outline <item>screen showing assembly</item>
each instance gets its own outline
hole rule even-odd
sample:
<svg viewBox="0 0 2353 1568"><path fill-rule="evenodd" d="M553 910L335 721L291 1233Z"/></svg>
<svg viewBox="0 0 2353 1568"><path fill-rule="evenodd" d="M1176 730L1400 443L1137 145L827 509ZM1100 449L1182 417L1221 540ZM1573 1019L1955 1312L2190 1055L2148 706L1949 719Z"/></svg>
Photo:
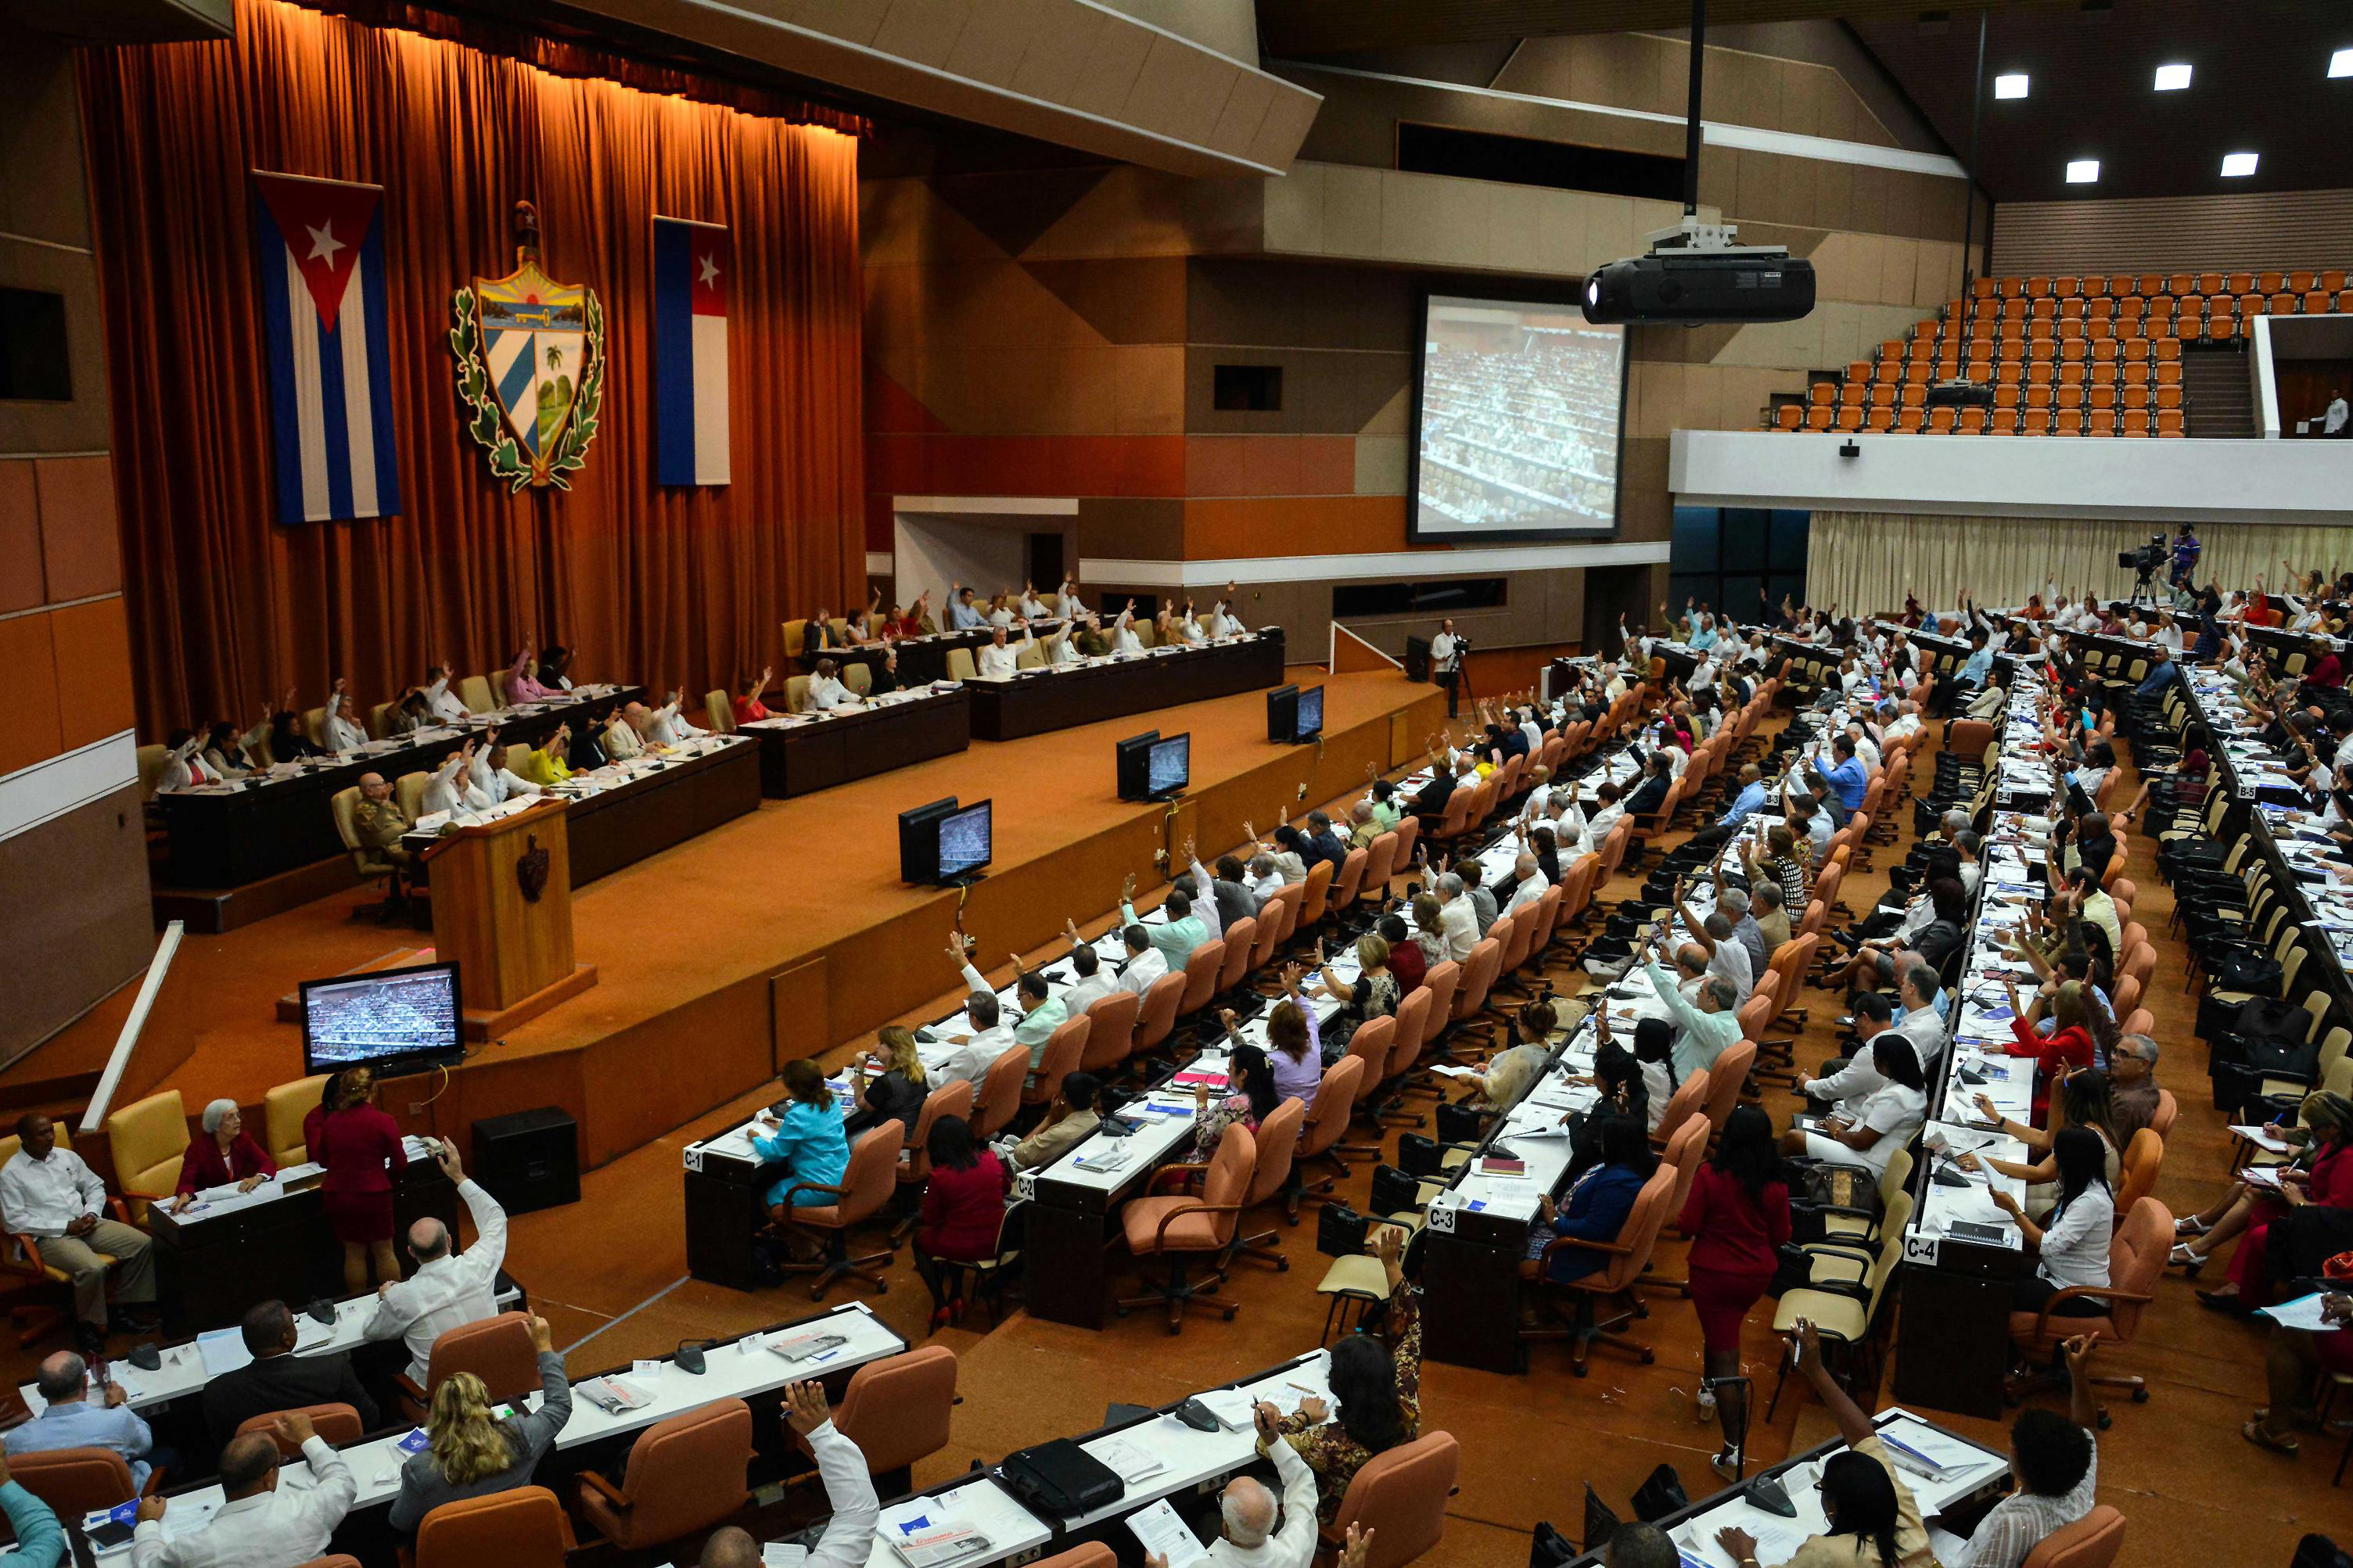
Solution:
<svg viewBox="0 0 2353 1568"><path fill-rule="evenodd" d="M1432 295L1426 301L1419 372L1411 537L1416 542L1453 542L1470 538L1604 537L1616 531L1626 344L1622 327L1588 325L1577 306Z"/></svg>
<svg viewBox="0 0 2353 1568"><path fill-rule="evenodd" d="M463 1053L456 965L438 964L303 983L301 987L306 1072L315 1074L365 1064L385 1075L458 1059Z"/></svg>
<svg viewBox="0 0 2353 1568"><path fill-rule="evenodd" d="M992 855L992 803L986 801L961 809L941 819L939 833L939 876L944 879L965 876L988 864Z"/></svg>
<svg viewBox="0 0 2353 1568"><path fill-rule="evenodd" d="M1157 798L1182 791L1189 783L1189 732L1161 740L1152 746L1149 755L1147 786L1153 797Z"/></svg>

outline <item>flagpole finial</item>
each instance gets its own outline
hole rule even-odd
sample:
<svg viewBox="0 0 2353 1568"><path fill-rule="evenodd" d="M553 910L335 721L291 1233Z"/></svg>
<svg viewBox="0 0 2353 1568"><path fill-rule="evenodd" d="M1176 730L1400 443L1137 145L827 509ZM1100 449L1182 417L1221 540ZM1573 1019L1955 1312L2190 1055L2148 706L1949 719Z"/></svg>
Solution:
<svg viewBox="0 0 2353 1568"><path fill-rule="evenodd" d="M539 221L534 205L529 200L520 200L515 204L514 216L518 263L536 260L540 251Z"/></svg>

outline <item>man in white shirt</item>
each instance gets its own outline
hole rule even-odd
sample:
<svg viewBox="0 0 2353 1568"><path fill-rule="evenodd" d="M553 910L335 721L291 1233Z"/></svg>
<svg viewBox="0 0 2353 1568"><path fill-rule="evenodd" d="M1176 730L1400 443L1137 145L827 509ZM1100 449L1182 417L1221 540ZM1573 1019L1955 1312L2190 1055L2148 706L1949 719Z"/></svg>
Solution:
<svg viewBox="0 0 2353 1568"><path fill-rule="evenodd" d="M1499 919L1514 915L1517 911L1535 906L1550 886L1534 854L1524 851L1515 858L1516 880L1509 899L1499 913Z"/></svg>
<svg viewBox="0 0 2353 1568"><path fill-rule="evenodd" d="M45 1265L67 1271L75 1293L79 1342L87 1349L103 1349L108 1322L105 1256L114 1258L115 1300L126 1309L124 1327L142 1332L154 1326L154 1268L149 1235L118 1220L102 1217L108 1200L105 1186L76 1152L58 1146L56 1128L49 1118L36 1112L20 1117L16 1124L21 1151L0 1170L0 1223L9 1234L34 1237Z"/></svg>
<svg viewBox="0 0 2353 1568"><path fill-rule="evenodd" d="M828 712L839 709L854 709L860 706L860 699L839 679L838 665L830 658L819 658L810 677L806 691L809 706L814 711Z"/></svg>
<svg viewBox="0 0 2353 1568"><path fill-rule="evenodd" d="M980 609L975 605L973 589L953 584L947 607L947 632L955 632L978 628L987 623Z"/></svg>
<svg viewBox="0 0 2353 1568"><path fill-rule="evenodd" d="M676 747L707 733L685 717L681 710L682 691L673 689L664 707L650 712L640 732L651 743Z"/></svg>
<svg viewBox="0 0 2353 1568"><path fill-rule="evenodd" d="M436 718L445 721L457 721L470 716L470 711L451 689L452 675L450 666L446 662L428 670L428 680L424 691L427 704Z"/></svg>
<svg viewBox="0 0 2353 1568"><path fill-rule="evenodd" d="M817 1463L831 1515L818 1542L803 1560L806 1568L855 1568L867 1563L875 1550L874 1540L881 1510L866 1458L856 1444L833 1426L821 1384L809 1382L787 1385L783 1407L787 1422L805 1442ZM699 1568L760 1568L765 1561L760 1544L744 1530L730 1524L710 1536L697 1560Z"/></svg>
<svg viewBox="0 0 2353 1568"><path fill-rule="evenodd" d="M1201 1561L1225 1568L1307 1568L1314 1560L1318 1543L1316 1519L1317 1486L1314 1473L1280 1428L1281 1414L1272 1404L1260 1403L1253 1413L1261 1448L1271 1457L1282 1485L1279 1529L1277 1499L1261 1482L1244 1475L1229 1481L1220 1498L1221 1537L1208 1546ZM1170 1568L1166 1558L1147 1553L1147 1568Z"/></svg>
<svg viewBox="0 0 2353 1568"><path fill-rule="evenodd" d="M971 1035L941 1067L936 1078L941 1084L962 1079L972 1084L977 1092L993 1063L1017 1043L1011 1027L1003 1023L1000 1005L994 992L985 987L973 990L966 998L965 1017Z"/></svg>
<svg viewBox="0 0 2353 1568"><path fill-rule="evenodd" d="M1899 963L1897 998L1905 1011L1894 1022L1894 1031L1912 1043L1925 1079L1936 1073L1946 1046L1947 1032L1946 1022L1933 1003L1940 987L1935 969L1918 957L1909 957Z"/></svg>
<svg viewBox="0 0 2353 1568"><path fill-rule="evenodd" d="M978 673L984 679L1003 679L1012 677L1018 668L1019 647L1008 644L1005 628L999 626L993 630L991 642L977 650ZM1026 633L1021 646L1026 646L1033 639Z"/></svg>
<svg viewBox="0 0 2353 1568"><path fill-rule="evenodd" d="M2340 437L2344 435L2353 410L2348 410L2348 401L2341 391L2332 388L2330 400L2327 405L2323 418L2325 437Z"/></svg>
<svg viewBox="0 0 2353 1568"><path fill-rule="evenodd" d="M449 756L427 784L420 802L424 813L487 810L494 803L487 791L474 781L473 747L470 742L459 752Z"/></svg>
<svg viewBox="0 0 2353 1568"><path fill-rule="evenodd" d="M1142 997L1154 982L1169 972L1166 958L1161 950L1152 943L1147 927L1132 921L1123 928L1123 942L1127 956L1118 976L1118 986Z"/></svg>
<svg viewBox="0 0 2353 1568"><path fill-rule="evenodd" d="M1435 886L1440 898L1440 927L1450 959L1457 963L1467 962L1479 939L1476 909L1461 875L1449 871L1439 878Z"/></svg>
<svg viewBox="0 0 2353 1568"><path fill-rule="evenodd" d="M601 731L601 742L609 759L616 761L632 760L643 754L646 749L642 737L629 720L628 707L643 708L641 704L630 704L614 712Z"/></svg>
<svg viewBox="0 0 2353 1568"><path fill-rule="evenodd" d="M356 1480L347 1463L316 1433L309 1415L298 1409L274 1416L276 1439L259 1431L232 1438L221 1452L218 1475L225 1500L206 1525L185 1535L166 1538L167 1500L161 1496L140 1498L132 1552L132 1568L294 1568L326 1554L332 1532L351 1509L356 1495ZM312 1485L280 1488L279 1440L297 1444L309 1468Z"/></svg>
<svg viewBox="0 0 2353 1568"><path fill-rule="evenodd" d="M1145 651L1143 643L1134 629L1134 603L1131 598L1126 604L1114 624L1112 636L1113 653L1118 655L1139 654Z"/></svg>
<svg viewBox="0 0 2353 1568"><path fill-rule="evenodd" d="M1833 1111L1851 1121L1858 1119L1863 1100L1884 1086L1887 1079L1877 1070L1871 1042L1892 1026L1892 1011L1888 999L1879 993L1866 992L1856 997L1852 1010L1854 1032L1862 1043L1836 1071L1818 1079L1800 1073L1796 1088L1816 1113Z"/></svg>
<svg viewBox="0 0 2353 1568"><path fill-rule="evenodd" d="M1446 689L1448 700L1448 716L1450 720L1459 716L1460 663L1460 640L1455 634L1451 618L1441 620L1440 628L1429 646L1432 678Z"/></svg>
<svg viewBox="0 0 2353 1568"><path fill-rule="evenodd" d="M1723 978L1734 987L1736 1008L1748 1000L1754 983L1750 955L1745 945L1735 936L1732 919L1720 910L1712 912L1703 921L1694 919L1691 907L1683 901L1684 890L1679 887L1676 892L1677 913L1694 942L1706 956L1703 974Z"/></svg>
<svg viewBox="0 0 2353 1568"><path fill-rule="evenodd" d="M379 1304L362 1331L369 1342L404 1337L411 1357L406 1375L420 1387L427 1382L433 1342L446 1331L497 1315L495 1284L507 1241L507 1215L494 1198L464 1173L455 1144L445 1139L437 1145L433 1157L454 1184L477 1229L477 1242L461 1255L455 1252L455 1237L445 1222L429 1217L417 1221L407 1231L408 1248L420 1266L412 1277L379 1286Z"/></svg>
<svg viewBox="0 0 2353 1568"><path fill-rule="evenodd" d="M516 774L507 767L508 748L496 742L496 731L491 734L477 783L494 806L514 796L536 796L542 792L539 785Z"/></svg>
<svg viewBox="0 0 2353 1568"><path fill-rule="evenodd" d="M1082 1016L1094 1002L1119 990L1115 975L1103 970L1098 954L1092 945L1081 937L1073 921L1066 920L1066 932L1072 944L1071 962L1075 979L1061 995L1068 1016Z"/></svg>
<svg viewBox="0 0 2353 1568"><path fill-rule="evenodd" d="M1892 744L1919 731L1923 726L1918 714L1918 705L1907 698L1895 704L1896 717L1883 728L1883 737L1885 742Z"/></svg>

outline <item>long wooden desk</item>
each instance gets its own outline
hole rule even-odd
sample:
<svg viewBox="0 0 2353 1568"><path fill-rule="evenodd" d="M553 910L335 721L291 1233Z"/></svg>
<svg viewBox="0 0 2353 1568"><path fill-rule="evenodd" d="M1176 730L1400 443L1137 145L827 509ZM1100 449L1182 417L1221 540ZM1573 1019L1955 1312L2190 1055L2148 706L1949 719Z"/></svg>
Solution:
<svg viewBox="0 0 2353 1568"><path fill-rule="evenodd" d="M276 1298L299 1307L317 1297L335 1298L342 1292L341 1249L325 1214L318 1164L289 1167L250 1194L201 1194L199 1205L184 1215L173 1215L166 1201L151 1205L148 1221L157 1271L157 1307L168 1332L182 1334L234 1325L250 1306ZM396 1231L428 1215L456 1227L460 1206L454 1185L437 1165L424 1140L406 1138L407 1163L392 1178Z"/></svg>
<svg viewBox="0 0 2353 1568"><path fill-rule="evenodd" d="M872 700L855 709L770 718L744 726L741 732L756 740L760 747L761 795L787 799L968 749L971 737L971 702L965 687L950 684L943 689L913 690Z"/></svg>
<svg viewBox="0 0 2353 1568"><path fill-rule="evenodd" d="M1271 628L1197 647L1153 648L1137 655L1107 657L1073 665L1039 667L1006 678L967 682L972 702L972 735L980 740L1001 742L1276 685L1282 680L1284 644L1281 630Z"/></svg>
<svg viewBox="0 0 2353 1568"><path fill-rule="evenodd" d="M154 799L170 839L169 883L182 888L235 888L346 853L332 819L331 797L371 772L390 779L436 768L461 745L496 725L507 744L535 744L567 721L575 726L602 721L617 707L648 696L642 686L584 687L565 700L535 704L435 730L416 742L376 742L364 751L216 786L158 793Z"/></svg>
<svg viewBox="0 0 2353 1568"><path fill-rule="evenodd" d="M757 809L761 796L759 747L743 738L713 735L691 742L678 755L643 758L580 774L550 793L572 801L566 818L573 887L581 887ZM402 843L420 853L433 845L439 816L429 814ZM512 810L530 804L520 800L507 803Z"/></svg>

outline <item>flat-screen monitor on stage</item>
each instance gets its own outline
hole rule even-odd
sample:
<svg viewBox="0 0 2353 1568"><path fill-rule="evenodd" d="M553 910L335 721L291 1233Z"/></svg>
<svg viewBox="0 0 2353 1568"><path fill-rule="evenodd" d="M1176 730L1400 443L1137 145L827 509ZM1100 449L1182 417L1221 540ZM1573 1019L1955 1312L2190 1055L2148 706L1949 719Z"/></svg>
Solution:
<svg viewBox="0 0 2353 1568"><path fill-rule="evenodd" d="M1157 741L1149 749L1146 780L1149 799L1164 799L1182 792L1189 783L1189 731Z"/></svg>
<svg viewBox="0 0 2353 1568"><path fill-rule="evenodd" d="M1267 735L1270 742L1287 743L1292 741L1295 729L1300 689L1296 684L1287 684L1271 689L1267 694Z"/></svg>
<svg viewBox="0 0 2353 1568"><path fill-rule="evenodd" d="M1293 740L1301 742L1318 738L1324 726L1324 689L1320 684L1302 689L1299 694Z"/></svg>
<svg viewBox="0 0 2353 1568"><path fill-rule="evenodd" d="M1415 398L1409 539L1416 542L1609 537L1616 532L1627 345L1622 327L1589 325L1576 304L1432 294L1425 295Z"/></svg>
<svg viewBox="0 0 2353 1568"><path fill-rule="evenodd" d="M944 882L968 877L987 865L992 858L992 801L987 800L960 807L937 820L937 879Z"/></svg>
<svg viewBox="0 0 2353 1568"><path fill-rule="evenodd" d="M1144 801L1151 798L1148 782L1151 748L1161 740L1156 730L1122 740L1115 747L1116 783L1118 798L1124 801Z"/></svg>
<svg viewBox="0 0 2353 1568"><path fill-rule="evenodd" d="M462 1020L457 964L445 963L302 982L301 986L305 1076L366 1065L380 1077L400 1076L462 1060Z"/></svg>
<svg viewBox="0 0 2353 1568"><path fill-rule="evenodd" d="M920 886L938 881L939 821L957 809L956 798L951 795L901 813L899 819L899 841L902 881Z"/></svg>

